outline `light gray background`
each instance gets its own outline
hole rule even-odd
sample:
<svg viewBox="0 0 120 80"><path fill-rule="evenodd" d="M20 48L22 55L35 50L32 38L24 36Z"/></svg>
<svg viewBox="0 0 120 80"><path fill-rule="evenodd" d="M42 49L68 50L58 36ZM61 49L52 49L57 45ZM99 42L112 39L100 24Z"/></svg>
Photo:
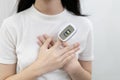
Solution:
<svg viewBox="0 0 120 80"><path fill-rule="evenodd" d="M120 38L120 4L120 0L81 0L82 4L83 12L89 14L87 15L91 15L89 17L93 23L94 29L94 49L95 59L93 63L93 80L120 80L120 61L119 63L120 57L120 42L119 44ZM3 19L9 16L13 13L14 13L15 8L14 8L16 1L17 0L0 0L0 26L3 20Z"/></svg>

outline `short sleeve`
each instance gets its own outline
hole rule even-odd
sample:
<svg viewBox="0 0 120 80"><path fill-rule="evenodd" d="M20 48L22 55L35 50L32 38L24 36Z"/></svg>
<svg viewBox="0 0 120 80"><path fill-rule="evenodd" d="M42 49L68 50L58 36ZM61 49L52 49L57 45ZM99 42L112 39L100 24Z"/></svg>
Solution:
<svg viewBox="0 0 120 80"><path fill-rule="evenodd" d="M89 28L86 40L86 43L85 48L82 53L79 54L79 60L90 61L92 61L94 58L94 56L93 51L94 53L93 46L94 48L93 44L94 40L93 39L94 35L93 37L93 26L91 22L89 20L88 26Z"/></svg>
<svg viewBox="0 0 120 80"><path fill-rule="evenodd" d="M15 44L16 40L15 35L16 35L15 31L12 26L11 23L7 22L9 21L4 21L0 29L0 63L5 64L12 64L16 63L16 55L15 51L16 53L15 46L16 42Z"/></svg>

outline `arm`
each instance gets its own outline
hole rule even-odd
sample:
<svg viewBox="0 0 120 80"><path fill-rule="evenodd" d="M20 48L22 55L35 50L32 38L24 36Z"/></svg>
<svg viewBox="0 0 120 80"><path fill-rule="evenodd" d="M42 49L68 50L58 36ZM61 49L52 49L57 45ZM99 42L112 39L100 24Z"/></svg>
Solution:
<svg viewBox="0 0 120 80"><path fill-rule="evenodd" d="M81 60L77 61L79 60L74 56L74 57L71 61L67 63L62 67L64 71L66 71L72 79L73 80L91 80L91 76L92 68L91 70L92 66L91 68L92 62L90 61L85 61ZM41 45L44 44L45 39L49 36L47 35L43 35L41 39L40 40ZM65 42L63 42L63 45L64 47L70 45ZM85 53L91 52L89 51ZM52 45L53 44L49 45L52 46Z"/></svg>
<svg viewBox="0 0 120 80"><path fill-rule="evenodd" d="M91 61L78 61L80 62L75 62L75 66L76 65L73 69L73 66L71 69L67 70L68 73L72 79L73 80L91 80L91 69L92 71L91 66Z"/></svg>
<svg viewBox="0 0 120 80"><path fill-rule="evenodd" d="M81 59L79 62L75 56L74 57L71 61L67 63L63 66L63 70L67 72L72 79L73 80L91 80L91 61L82 61ZM49 35L43 35L43 38L40 39L41 45L44 43L45 38L49 37L47 36ZM68 45L66 42L62 45L67 46L68 46Z"/></svg>
<svg viewBox="0 0 120 80"><path fill-rule="evenodd" d="M8 64L0 64L0 80L3 80L8 77L14 74L15 74L16 70L15 71L16 64L6 65Z"/></svg>
<svg viewBox="0 0 120 80"><path fill-rule="evenodd" d="M10 65L6 65L0 64L0 70L2 73L0 74L0 78L1 78L0 80L30 80L34 80L44 74L55 70L63 67L64 65L65 64L72 60L75 54L74 53L79 50L78 46L80 45L72 46L74 47L68 46L67 47L60 49L58 49L61 44L61 41L59 40L58 39L54 46L48 49L48 47L52 39L49 37L45 42L43 45L42 44L40 50L37 60L25 69L17 74L15 74L16 70L15 72L16 68L16 64ZM56 54L57 53L59 54Z"/></svg>
<svg viewBox="0 0 120 80"><path fill-rule="evenodd" d="M0 64L0 80L35 80L35 76L36 76L34 71L30 70L30 68L26 69L23 71L17 74L16 73L16 64Z"/></svg>
<svg viewBox="0 0 120 80"><path fill-rule="evenodd" d="M15 27L14 22L12 22L12 19L6 19L3 23L0 29L0 80L29 80L33 80L34 76L32 73L34 72L32 71L27 69L23 71L19 72L21 73L16 74L16 64L15 64L17 61L17 57L15 53L17 38L17 31ZM23 76L25 76L24 79L23 78ZM32 72L27 72L30 71Z"/></svg>
<svg viewBox="0 0 120 80"><path fill-rule="evenodd" d="M70 64L67 65L67 69L66 69L68 73L72 79L73 80L91 80L92 66L92 61L91 61L93 58L93 28L91 22L88 20L87 19L88 24L87 25L89 28L88 34L87 38L86 47L84 50L84 52L83 52L79 55L79 59L81 60L77 61L79 60L72 60ZM74 68L71 67L75 66L74 67Z"/></svg>

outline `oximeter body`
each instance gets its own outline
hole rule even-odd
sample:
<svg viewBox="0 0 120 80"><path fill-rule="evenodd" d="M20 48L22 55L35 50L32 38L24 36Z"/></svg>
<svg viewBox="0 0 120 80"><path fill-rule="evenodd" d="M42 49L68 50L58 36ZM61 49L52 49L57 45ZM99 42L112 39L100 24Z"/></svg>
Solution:
<svg viewBox="0 0 120 80"><path fill-rule="evenodd" d="M66 23L68 24L63 25L63 29L60 30L58 34L58 38L63 41L66 41L70 39L77 31L76 27L72 24L70 23Z"/></svg>

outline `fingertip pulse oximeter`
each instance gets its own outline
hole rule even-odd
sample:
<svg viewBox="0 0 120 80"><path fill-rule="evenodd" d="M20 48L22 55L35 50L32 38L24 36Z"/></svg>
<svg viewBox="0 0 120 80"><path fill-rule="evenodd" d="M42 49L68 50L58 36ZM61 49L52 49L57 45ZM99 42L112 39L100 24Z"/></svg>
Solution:
<svg viewBox="0 0 120 80"><path fill-rule="evenodd" d="M63 29L60 30L58 34L58 38L63 41L66 41L70 39L77 31L76 27L72 24L70 23L63 25Z"/></svg>

